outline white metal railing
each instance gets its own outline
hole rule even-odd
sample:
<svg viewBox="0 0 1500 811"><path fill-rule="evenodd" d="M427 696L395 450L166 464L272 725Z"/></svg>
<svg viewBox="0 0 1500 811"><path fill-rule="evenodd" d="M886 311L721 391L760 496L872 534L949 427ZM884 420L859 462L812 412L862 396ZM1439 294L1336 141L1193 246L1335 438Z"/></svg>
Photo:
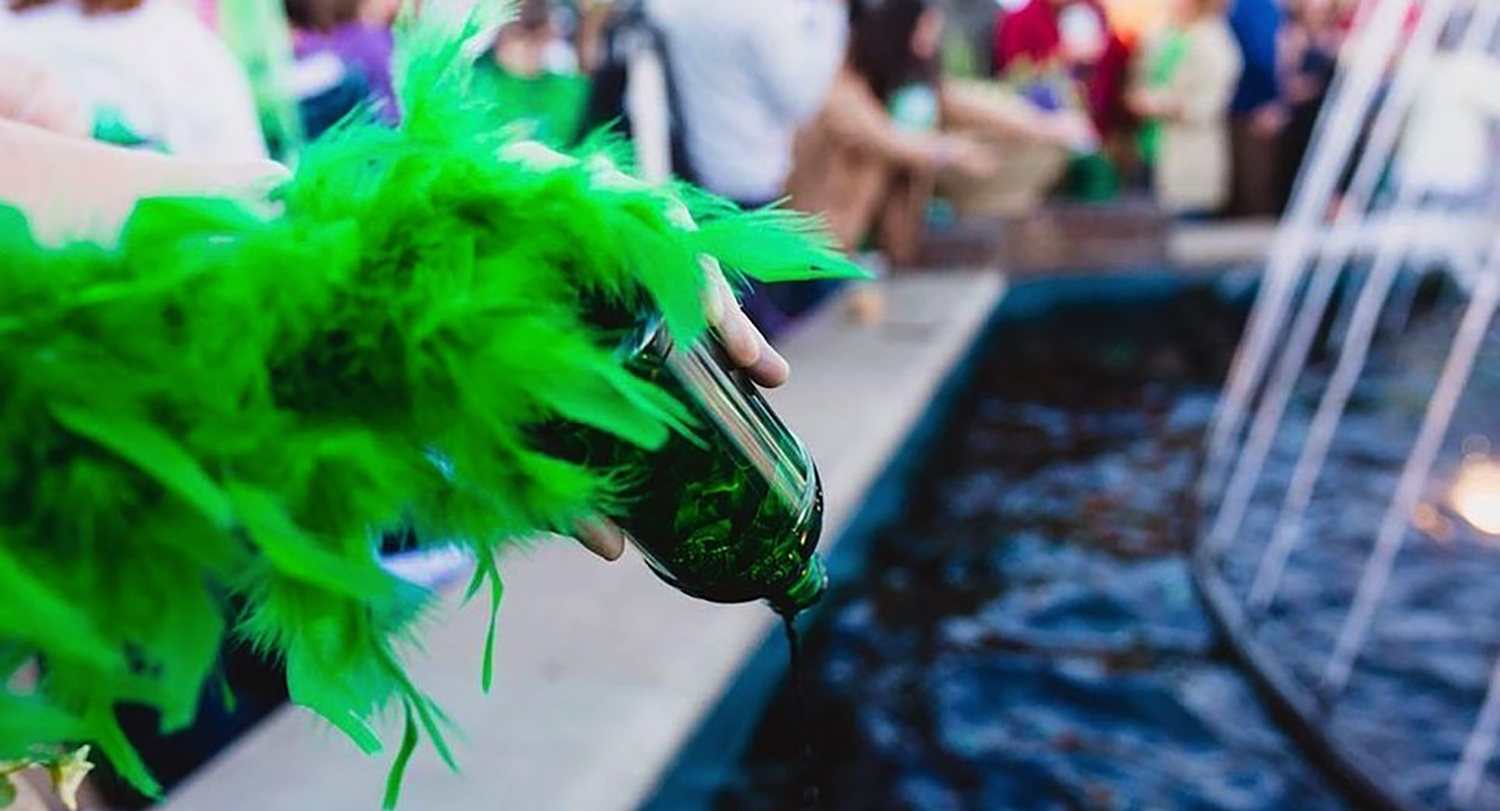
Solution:
<svg viewBox="0 0 1500 811"><path fill-rule="evenodd" d="M1251 316L1209 432L1198 492L1203 518L1198 555L1212 570L1245 544L1265 543L1248 557L1254 564L1239 602L1251 630L1276 602L1289 561L1305 541L1304 523L1336 433L1384 325L1404 323L1415 289L1413 259L1436 263L1468 297L1439 377L1374 536L1329 655L1313 683L1302 685L1319 700L1300 703L1332 716L1364 652L1416 509L1427 489L1454 414L1500 306L1500 237L1494 233L1500 194L1492 171L1485 193L1462 195L1436 193L1419 177L1398 170L1414 114L1448 65L1459 59L1495 59L1500 32L1500 0L1367 0L1366 21L1340 67L1289 209L1277 233ZM1500 737L1500 662L1497 658L1485 699L1449 780L1448 800L1457 808L1474 808ZM1284 435L1292 394L1312 389L1318 400L1287 480L1269 481L1266 462ZM1247 511L1272 486L1282 488L1269 537L1246 532ZM1309 377L1309 359L1331 316L1335 365L1326 379ZM1336 304L1341 282L1357 293ZM1474 222L1492 223L1487 229L1461 227ZM1351 178L1341 197L1338 190L1343 177ZM1350 268L1368 259L1361 274Z"/></svg>

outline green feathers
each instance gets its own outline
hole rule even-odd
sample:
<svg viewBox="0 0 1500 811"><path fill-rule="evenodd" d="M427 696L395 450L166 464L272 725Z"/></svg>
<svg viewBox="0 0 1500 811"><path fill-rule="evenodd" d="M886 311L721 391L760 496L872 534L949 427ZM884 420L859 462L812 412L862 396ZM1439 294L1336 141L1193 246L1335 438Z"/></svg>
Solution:
<svg viewBox="0 0 1500 811"><path fill-rule="evenodd" d="M0 761L24 759L39 746L93 742L143 791L156 787L114 720L116 707L128 702L158 708L168 729L188 724L203 690L217 684L217 654L228 636L243 638L285 661L292 695L371 753L383 748L369 720L395 699L408 716L387 798L393 802L405 761L423 733L442 748L442 715L405 675L396 640L430 595L388 574L376 558L380 530L410 524L420 537L465 545L480 562L474 589L488 588L496 609L502 589L491 556L541 529L559 529L611 502L610 477L549 456L533 440L537 425L564 417L651 448L686 426L679 404L622 369L584 317L585 303L600 298L658 305L673 332L688 339L703 331L701 252L719 256L734 272L765 279L856 273L787 214L734 212L721 202L687 191L686 203L706 221L697 232L673 222L664 190L602 183L588 159L544 168L499 158L504 129L464 96L467 64L461 41L422 24L403 50L405 122L398 131L354 119L305 151L296 177L278 192L283 211L270 220L217 199L162 199L140 204L117 247L40 248L17 213L0 209L0 630L0 681L35 660L45 664L34 691L0 693Z"/></svg>

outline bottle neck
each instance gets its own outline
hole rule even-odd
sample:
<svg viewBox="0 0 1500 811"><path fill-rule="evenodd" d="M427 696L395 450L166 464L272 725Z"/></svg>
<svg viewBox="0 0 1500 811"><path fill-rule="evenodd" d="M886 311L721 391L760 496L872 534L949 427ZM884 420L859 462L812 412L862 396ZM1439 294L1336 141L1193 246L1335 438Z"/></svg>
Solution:
<svg viewBox="0 0 1500 811"><path fill-rule="evenodd" d="M770 600L773 609L783 616L792 616L812 606L820 600L827 588L829 579L820 555L812 554L795 581L777 597Z"/></svg>

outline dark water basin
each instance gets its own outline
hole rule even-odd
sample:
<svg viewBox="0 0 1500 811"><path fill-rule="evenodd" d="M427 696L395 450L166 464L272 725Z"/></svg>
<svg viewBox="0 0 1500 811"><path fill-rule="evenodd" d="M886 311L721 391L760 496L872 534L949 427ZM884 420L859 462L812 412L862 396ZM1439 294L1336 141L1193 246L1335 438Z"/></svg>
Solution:
<svg viewBox="0 0 1500 811"><path fill-rule="evenodd" d="M1017 809L1339 809L1345 807L1271 720L1220 644L1194 592L1184 547L1194 533L1180 502L1193 480L1201 439L1246 311L1209 282L1136 276L1023 285L1008 295L955 400L900 483L873 499L879 517L850 532L836 554L835 571L847 574L809 625L807 690L822 811ZM787 688L777 687L760 720L727 722L756 700L742 678L647 807L653 810L784 811L801 808L803 777ZM731 753L740 740L723 728L737 725L749 738L742 755ZM771 639L760 661L786 660Z"/></svg>
<svg viewBox="0 0 1500 811"><path fill-rule="evenodd" d="M1204 610L1191 575L1186 548L1201 531L1189 498L1212 410L1247 310L1223 281L1138 275L1023 284L1006 297L988 333L834 552L836 589L808 624L807 687L822 811L999 811L1005 809L1210 809L1315 811L1354 808L1275 722ZM1465 452L1500 449L1500 328L1498 324L1483 350L1412 528L1349 687L1317 726L1351 750L1413 808L1448 809L1447 787L1500 645L1500 547L1464 523L1443 500ZM1278 600L1253 634L1297 683L1314 685L1327 659L1449 346L1464 299L1450 290L1424 302L1419 318L1378 344L1337 434ZM682 754L647 811L795 811L805 782L784 674L786 650L772 638ZM1324 352L1303 376L1222 575L1231 593L1244 596L1269 534L1333 357ZM1472 808L1500 809L1500 766L1493 766Z"/></svg>

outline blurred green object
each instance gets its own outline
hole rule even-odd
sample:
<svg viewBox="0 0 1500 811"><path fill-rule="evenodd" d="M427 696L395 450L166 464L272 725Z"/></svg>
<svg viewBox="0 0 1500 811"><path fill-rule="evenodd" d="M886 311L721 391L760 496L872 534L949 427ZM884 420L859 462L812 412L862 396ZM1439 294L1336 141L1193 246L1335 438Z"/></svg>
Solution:
<svg viewBox="0 0 1500 811"><path fill-rule="evenodd" d="M289 93L290 73L294 58L292 34L282 0L227 0L219 3L219 34L246 71L260 118L263 133L272 156L288 164L295 162L305 140L296 99Z"/></svg>
<svg viewBox="0 0 1500 811"><path fill-rule="evenodd" d="M101 107L96 110L92 134L94 140L118 146L134 148L147 148L164 151L160 144L156 144L135 131L114 108Z"/></svg>
<svg viewBox="0 0 1500 811"><path fill-rule="evenodd" d="M941 51L941 61L942 73L945 77L962 78L979 78L981 74L979 58L973 45L962 31L951 29L944 34Z"/></svg>
<svg viewBox="0 0 1500 811"><path fill-rule="evenodd" d="M1167 86L1176 74L1188 52L1189 40L1181 30L1174 29L1165 36L1147 65L1144 81L1147 87L1153 89ZM1159 156L1164 129L1162 119L1152 117L1144 120L1140 127L1138 138L1140 153L1147 165L1154 165Z"/></svg>
<svg viewBox="0 0 1500 811"><path fill-rule="evenodd" d="M294 174L277 190L274 214L230 199L188 195L143 200L132 210L116 245L39 243L20 210L0 205L0 634L0 761L18 761L42 749L92 744L141 792L156 796L160 788L122 728L116 709L127 704L158 712L163 735L192 724L232 639L285 663L289 695L371 754L386 747L377 718L394 705L406 716L384 799L394 805L404 769L422 737L452 766L445 717L406 669L403 652L435 595L381 565L381 529L408 526L425 548L460 549L476 562L469 596L483 595L492 617L477 682L492 684L493 629L503 590L497 554L596 515L618 516L631 506L621 491L650 472L580 465L550 453L537 434L560 420L587 426L652 450L696 429L690 407L614 354L588 318L585 303L601 298L625 309L652 308L673 340L690 346L707 332L705 255L746 278L768 281L860 274L806 218L773 209L746 212L690 187L649 186L613 171L604 145L571 157L519 142L472 94L472 44L485 33L478 17L430 2L398 40L394 64L403 117L397 128L360 114L306 147ZM21 688L18 673L42 661L34 686Z"/></svg>
<svg viewBox="0 0 1500 811"><path fill-rule="evenodd" d="M888 106L890 115L893 123L898 130L909 133L928 133L936 131L940 125L940 98L935 87L927 83L913 82L898 89L893 93Z"/></svg>
<svg viewBox="0 0 1500 811"><path fill-rule="evenodd" d="M589 91L589 81L584 75L545 72L532 76L523 76L501 69L489 55L484 55L477 64L473 91L481 100L496 105L500 117L515 127L517 136L533 139L554 147L568 146L578 133Z"/></svg>
<svg viewBox="0 0 1500 811"><path fill-rule="evenodd" d="M1073 156L1069 163L1063 185L1065 192L1069 197L1088 202L1107 202L1117 198L1121 190L1121 182L1118 171L1111 160L1101 152Z"/></svg>

